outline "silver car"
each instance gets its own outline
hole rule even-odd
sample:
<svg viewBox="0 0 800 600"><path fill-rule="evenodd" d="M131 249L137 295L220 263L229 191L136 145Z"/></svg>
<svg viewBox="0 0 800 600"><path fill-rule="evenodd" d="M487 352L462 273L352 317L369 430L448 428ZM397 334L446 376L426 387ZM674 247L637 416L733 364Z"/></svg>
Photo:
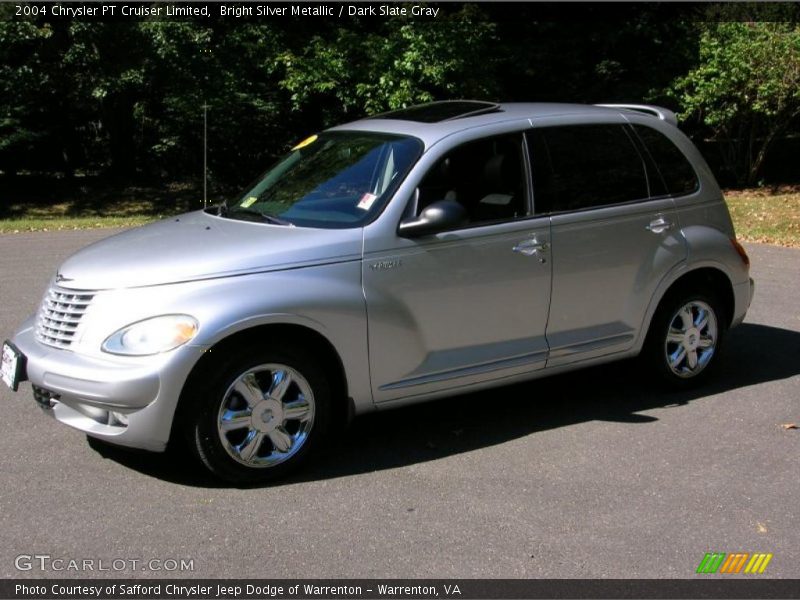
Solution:
<svg viewBox="0 0 800 600"><path fill-rule="evenodd" d="M721 192L702 156L676 126L675 115L662 108L639 105L497 104L456 100L413 107L335 127L307 138L251 185L238 200L124 232L80 250L59 267L39 308L3 347L2 377L12 388L29 379L37 403L55 419L109 443L163 452L170 440L184 439L210 471L232 482L250 482L282 476L319 450L328 434L358 414L572 370L637 355L666 383L678 387L696 384L712 372L728 329L742 322L754 292L746 253L738 242Z"/></svg>

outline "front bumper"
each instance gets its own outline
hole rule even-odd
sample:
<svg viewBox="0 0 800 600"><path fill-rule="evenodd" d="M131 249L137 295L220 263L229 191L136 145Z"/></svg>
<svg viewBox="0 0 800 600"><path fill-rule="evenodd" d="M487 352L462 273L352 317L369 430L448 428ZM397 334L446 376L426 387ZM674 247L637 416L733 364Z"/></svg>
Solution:
<svg viewBox="0 0 800 600"><path fill-rule="evenodd" d="M34 318L29 318L14 336L13 342L26 358L26 375L34 387L35 398L45 411L59 421L84 432L89 435L115 444L155 451L163 451L169 439L174 415L181 390L191 370L206 349L198 346L185 346L168 353L151 357L120 359L116 357L105 360L41 344L34 337Z"/></svg>

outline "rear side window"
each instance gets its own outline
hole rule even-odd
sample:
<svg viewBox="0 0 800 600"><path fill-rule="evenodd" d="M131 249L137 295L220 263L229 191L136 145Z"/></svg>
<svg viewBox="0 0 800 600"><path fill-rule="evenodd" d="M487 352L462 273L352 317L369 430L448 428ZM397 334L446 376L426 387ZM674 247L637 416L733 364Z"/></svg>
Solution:
<svg viewBox="0 0 800 600"><path fill-rule="evenodd" d="M631 138L622 125L593 125L561 126L535 129L527 136L534 172L534 200L537 213L569 211L622 203L643 199L649 196L648 182L643 161Z"/></svg>
<svg viewBox="0 0 800 600"><path fill-rule="evenodd" d="M692 193L698 189L699 183L695 172L688 160L672 141L655 129L641 125L633 125L634 129L646 147L657 166L661 174L669 194L674 195L682 195Z"/></svg>

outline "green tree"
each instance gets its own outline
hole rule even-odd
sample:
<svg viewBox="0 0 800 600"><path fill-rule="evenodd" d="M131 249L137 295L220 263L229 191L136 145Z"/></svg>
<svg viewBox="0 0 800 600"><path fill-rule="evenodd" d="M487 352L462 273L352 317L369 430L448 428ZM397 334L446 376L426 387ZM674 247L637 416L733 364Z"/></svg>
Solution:
<svg viewBox="0 0 800 600"><path fill-rule="evenodd" d="M347 116L360 116L438 99L494 96L495 89L490 48L493 41L494 24L486 20L480 9L473 5L466 5L460 10L441 18L434 23L425 23L401 17L387 19L375 27L375 20L352 23L314 36L299 49L286 51L279 58L286 71L281 85L291 93L292 109L305 111L312 103L327 106L325 120L330 121Z"/></svg>
<svg viewBox="0 0 800 600"><path fill-rule="evenodd" d="M232 24L222 21L207 24L187 21L154 21L141 24L149 45L149 52L144 61L144 71L149 90L136 105L135 112L142 133L142 146L152 168L164 174L174 175L183 173L198 174L202 162L203 104L208 107L209 170L216 179L240 182L255 175L254 169L260 168L282 150L293 123L288 114L289 94L279 86L282 70L276 59L285 46L285 32L271 23L246 22Z"/></svg>
<svg viewBox="0 0 800 600"><path fill-rule="evenodd" d="M86 86L88 73L83 64L65 58L74 41L72 29L67 21L50 23L28 20L15 22L0 20L0 156L8 166L3 169L12 172L20 168L33 168L37 170L60 170L70 175L86 150L81 140L96 104Z"/></svg>
<svg viewBox="0 0 800 600"><path fill-rule="evenodd" d="M0 158L6 171L13 174L21 167L25 157L33 152L39 142L46 134L38 124L39 102L38 94L42 92L36 66L34 62L38 57L36 51L52 34L50 27L42 27L30 22L13 22L7 15L5 20L0 20ZM22 64L22 56L30 57L28 64Z"/></svg>
<svg viewBox="0 0 800 600"><path fill-rule="evenodd" d="M757 182L766 156L773 142L788 129L800 113L800 25L795 23L743 22L719 22L703 24L699 44L699 64L686 75L675 79L673 90L683 108L682 118L696 117L706 127L713 139L721 144L723 165L739 183L750 184Z"/></svg>
<svg viewBox="0 0 800 600"><path fill-rule="evenodd" d="M144 86L141 67L142 40L135 23L93 23L82 21L28 19L0 23L0 127L8 129L8 135L1 135L0 150L8 164L39 170L60 170L69 176L80 165L101 156L101 165L121 175L131 175L135 162L132 115L133 104Z"/></svg>

